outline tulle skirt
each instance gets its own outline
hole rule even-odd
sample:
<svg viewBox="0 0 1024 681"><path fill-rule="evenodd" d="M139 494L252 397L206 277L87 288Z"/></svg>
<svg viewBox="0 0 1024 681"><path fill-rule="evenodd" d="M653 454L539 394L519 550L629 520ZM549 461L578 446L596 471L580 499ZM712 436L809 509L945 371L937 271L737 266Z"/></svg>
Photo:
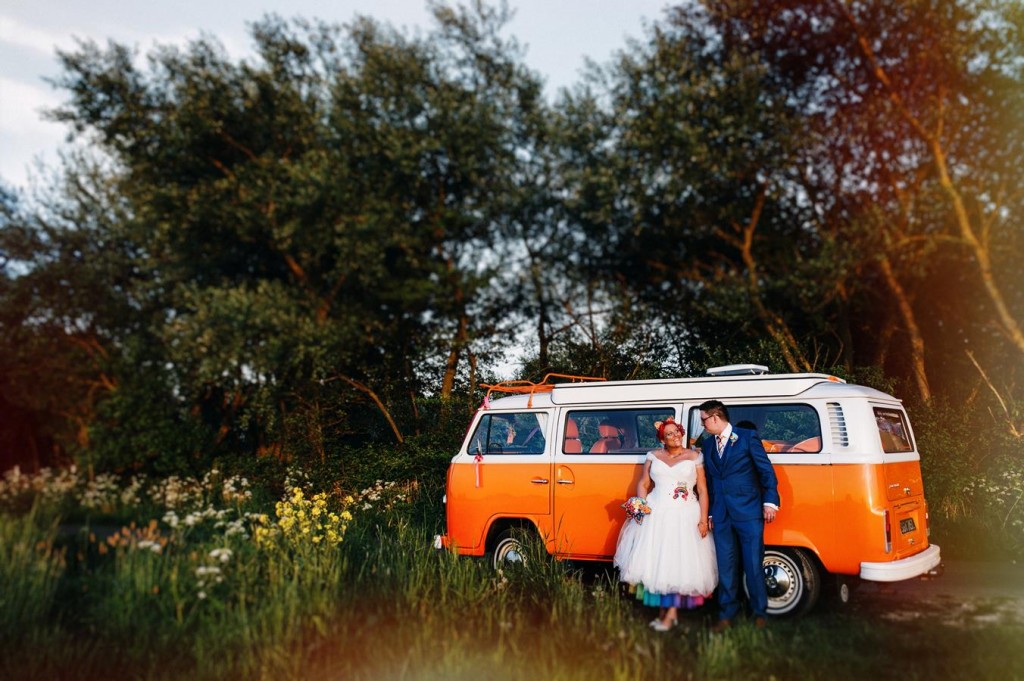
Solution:
<svg viewBox="0 0 1024 681"><path fill-rule="evenodd" d="M632 585L643 586L638 590L645 600L675 595L682 597L709 596L717 585L718 573L713 539L709 531L705 537L701 537L697 525L700 519L699 503L694 495L685 500L672 498L669 494L655 494L648 499L652 511L640 525L630 519L626 521L619 535L614 563L620 572L620 579Z"/></svg>

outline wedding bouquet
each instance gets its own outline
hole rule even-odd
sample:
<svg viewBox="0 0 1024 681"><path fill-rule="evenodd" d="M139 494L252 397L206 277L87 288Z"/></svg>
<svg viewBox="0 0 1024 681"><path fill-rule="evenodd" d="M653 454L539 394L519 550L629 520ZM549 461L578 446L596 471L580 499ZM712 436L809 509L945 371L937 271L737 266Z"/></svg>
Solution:
<svg viewBox="0 0 1024 681"><path fill-rule="evenodd" d="M622 506L625 510L627 519L632 519L638 524L642 524L644 517L651 513L651 509L644 498L637 496L632 496Z"/></svg>

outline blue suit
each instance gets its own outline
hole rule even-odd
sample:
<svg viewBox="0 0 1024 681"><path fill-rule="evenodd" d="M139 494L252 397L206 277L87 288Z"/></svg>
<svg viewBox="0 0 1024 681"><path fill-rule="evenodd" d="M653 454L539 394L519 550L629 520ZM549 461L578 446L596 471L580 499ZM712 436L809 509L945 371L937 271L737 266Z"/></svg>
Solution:
<svg viewBox="0 0 1024 681"><path fill-rule="evenodd" d="M763 570L764 540L763 503L780 504L776 476L760 440L753 431L733 427L732 435L726 443L721 458L717 450L716 437L708 435L702 444L709 491L709 514L713 519L713 533L718 561L720 618L731 619L740 611L740 567L745 576L753 614L759 617L766 616L767 596Z"/></svg>

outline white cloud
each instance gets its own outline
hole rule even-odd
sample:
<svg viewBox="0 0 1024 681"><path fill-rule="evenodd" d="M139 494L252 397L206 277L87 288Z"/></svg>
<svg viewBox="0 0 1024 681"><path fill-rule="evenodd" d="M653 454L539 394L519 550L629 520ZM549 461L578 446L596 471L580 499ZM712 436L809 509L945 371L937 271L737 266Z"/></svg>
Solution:
<svg viewBox="0 0 1024 681"><path fill-rule="evenodd" d="M60 126L42 119L43 110L57 106L61 100L59 94L45 85L38 86L0 76L0 131L8 134L23 135L47 135Z"/></svg>
<svg viewBox="0 0 1024 681"><path fill-rule="evenodd" d="M24 24L8 16L0 15L0 41L20 48L27 49L44 56L52 58L55 48L69 49L75 46L71 34L56 33Z"/></svg>
<svg viewBox="0 0 1024 681"><path fill-rule="evenodd" d="M59 95L43 85L37 86L0 76L0 149L4 150L0 157L0 176L5 182L18 186L26 186L34 157L49 162L53 160L53 153L63 142L65 130L63 125L42 119L42 110L56 106L60 103Z"/></svg>

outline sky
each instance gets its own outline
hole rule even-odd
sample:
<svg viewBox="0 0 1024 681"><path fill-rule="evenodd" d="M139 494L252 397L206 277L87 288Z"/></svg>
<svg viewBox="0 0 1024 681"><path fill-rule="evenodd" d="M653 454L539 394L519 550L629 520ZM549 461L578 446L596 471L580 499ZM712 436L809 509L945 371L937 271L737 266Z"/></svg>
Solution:
<svg viewBox="0 0 1024 681"><path fill-rule="evenodd" d="M206 33L218 38L232 57L240 60L252 54L246 25L272 12L289 19L298 16L345 24L357 15L369 16L410 32L429 30L432 21L425 0L207 0L176 0L167 3L142 0L6 0L0 3L0 182L16 189L26 189L32 176L38 177L40 167L54 167L67 132L64 126L44 120L40 112L63 103L65 97L45 80L60 74L55 50L74 50L77 38L104 44L109 40L135 47L144 55L156 45L183 44ZM525 62L545 79L548 97L577 81L588 57L602 64L627 46L628 38L643 38L645 25L661 19L669 0L508 0L516 15L505 30L526 48Z"/></svg>

